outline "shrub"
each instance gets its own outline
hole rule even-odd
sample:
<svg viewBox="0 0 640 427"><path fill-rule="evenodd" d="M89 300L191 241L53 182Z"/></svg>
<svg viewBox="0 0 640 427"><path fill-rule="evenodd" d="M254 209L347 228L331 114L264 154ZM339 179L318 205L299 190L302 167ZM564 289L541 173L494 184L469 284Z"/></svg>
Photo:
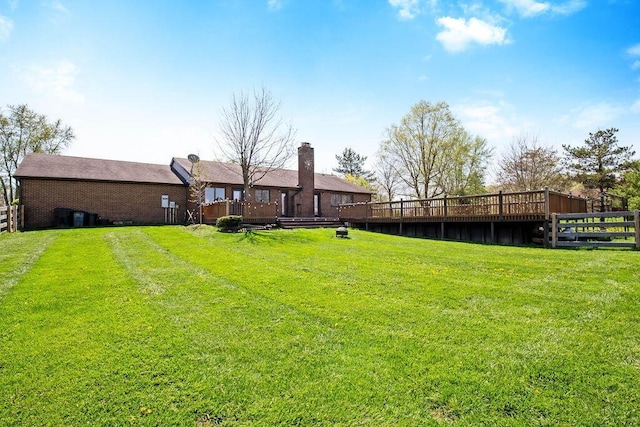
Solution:
<svg viewBox="0 0 640 427"><path fill-rule="evenodd" d="M240 228L242 224L243 217L238 215L228 215L230 216L225 216L218 218L216 222L216 226L218 227L219 231L226 232L237 232Z"/></svg>

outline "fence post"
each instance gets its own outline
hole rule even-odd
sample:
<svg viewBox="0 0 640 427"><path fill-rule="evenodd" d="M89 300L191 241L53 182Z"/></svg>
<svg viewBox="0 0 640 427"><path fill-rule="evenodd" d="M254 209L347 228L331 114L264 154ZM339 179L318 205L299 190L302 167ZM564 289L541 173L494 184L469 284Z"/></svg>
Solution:
<svg viewBox="0 0 640 427"><path fill-rule="evenodd" d="M553 212L552 217L552 248L556 248L557 247L558 231L558 223L557 214Z"/></svg>
<svg viewBox="0 0 640 427"><path fill-rule="evenodd" d="M635 210L634 213L635 238L635 248L636 250L640 249L640 210Z"/></svg>
<svg viewBox="0 0 640 427"><path fill-rule="evenodd" d="M6 226L6 230L9 234L13 232L12 219L14 206L10 205L8 207L7 205L6 218L7 223Z"/></svg>

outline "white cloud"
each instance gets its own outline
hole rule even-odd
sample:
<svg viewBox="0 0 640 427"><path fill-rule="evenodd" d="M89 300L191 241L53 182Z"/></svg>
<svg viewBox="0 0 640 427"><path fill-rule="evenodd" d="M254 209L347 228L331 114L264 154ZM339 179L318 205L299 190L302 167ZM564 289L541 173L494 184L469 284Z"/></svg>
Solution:
<svg viewBox="0 0 640 427"><path fill-rule="evenodd" d="M460 52L465 50L472 44L488 45L495 44L500 45L508 43L506 36L507 29L501 27L492 25L476 18L471 18L468 20L461 18L442 17L437 20L438 24L446 29L437 34L436 39L441 42L446 50L452 52Z"/></svg>
<svg viewBox="0 0 640 427"><path fill-rule="evenodd" d="M635 101L635 102L631 107L630 109L632 113L639 114L640 114L640 99L639 99Z"/></svg>
<svg viewBox="0 0 640 427"><path fill-rule="evenodd" d="M632 63L631 67L633 70L640 69L640 60L637 60Z"/></svg>
<svg viewBox="0 0 640 427"><path fill-rule="evenodd" d="M410 20L416 17L420 12L419 4L419 0L388 0L391 6L399 9L398 12L398 18L405 20Z"/></svg>
<svg viewBox="0 0 640 427"><path fill-rule="evenodd" d="M56 63L47 65L32 65L23 70L18 70L24 81L33 89L38 92L50 95L62 102L67 102L80 103L84 102L84 96L73 87L79 70L74 64L68 61L61 61Z"/></svg>
<svg viewBox="0 0 640 427"><path fill-rule="evenodd" d="M640 43L637 44L627 49L627 53L631 56L633 57L640 56Z"/></svg>
<svg viewBox="0 0 640 427"><path fill-rule="evenodd" d="M503 102L475 101L466 104L462 104L452 107L466 129L473 134L486 138L491 145L503 145L508 142L511 138L521 132L522 120L514 118L509 106Z"/></svg>
<svg viewBox="0 0 640 427"><path fill-rule="evenodd" d="M267 3L268 9L274 11L279 10L283 7L282 0L268 0Z"/></svg>
<svg viewBox="0 0 640 427"><path fill-rule="evenodd" d="M618 120L621 116L627 112L627 108L607 102L599 102L601 103L587 104L573 110L572 111L574 119L572 126L576 129L584 131L592 131L599 128L607 128L615 125L613 122Z"/></svg>
<svg viewBox="0 0 640 427"><path fill-rule="evenodd" d="M6 41L9 37L12 31L13 27L13 21L10 19L4 16L0 15L0 42L2 42Z"/></svg>
<svg viewBox="0 0 640 427"><path fill-rule="evenodd" d="M502 3L505 4L508 8L515 9L520 16L527 18L536 16L548 12L561 15L569 15L577 12L587 6L586 0L570 0L555 4L550 2L542 2L534 0L498 0Z"/></svg>
<svg viewBox="0 0 640 427"><path fill-rule="evenodd" d="M53 0L46 3L48 7L57 12L65 14L68 14L69 12L68 10L61 1L57 0Z"/></svg>
<svg viewBox="0 0 640 427"><path fill-rule="evenodd" d="M547 3L538 2L534 0L499 0L504 4L515 9L521 16L526 17L531 17L545 12L549 10L551 6Z"/></svg>
<svg viewBox="0 0 640 427"><path fill-rule="evenodd" d="M587 6L587 2L584 0L571 0L563 3L551 6L551 12L562 15L569 15L577 12L581 10Z"/></svg>

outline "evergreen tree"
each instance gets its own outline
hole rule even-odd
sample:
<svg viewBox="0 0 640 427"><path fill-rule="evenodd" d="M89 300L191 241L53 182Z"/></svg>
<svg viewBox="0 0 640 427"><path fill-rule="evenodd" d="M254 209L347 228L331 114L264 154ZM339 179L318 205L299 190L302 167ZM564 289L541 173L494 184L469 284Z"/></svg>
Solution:
<svg viewBox="0 0 640 427"><path fill-rule="evenodd" d="M598 189L603 202L605 192L614 187L619 176L624 170L635 153L630 147L619 147L616 135L619 129L613 128L599 130L594 133L589 133L589 137L581 147L574 147L563 145L567 155L567 162L575 180L592 189ZM601 209L604 209L604 203L601 204Z"/></svg>
<svg viewBox="0 0 640 427"><path fill-rule="evenodd" d="M336 155L335 157L338 162L338 167L333 169L333 171L340 174L344 177L349 175L353 177L363 178L367 181L373 181L375 177L373 173L364 169L364 164L366 161L367 157L358 154L350 148L345 148L342 155Z"/></svg>

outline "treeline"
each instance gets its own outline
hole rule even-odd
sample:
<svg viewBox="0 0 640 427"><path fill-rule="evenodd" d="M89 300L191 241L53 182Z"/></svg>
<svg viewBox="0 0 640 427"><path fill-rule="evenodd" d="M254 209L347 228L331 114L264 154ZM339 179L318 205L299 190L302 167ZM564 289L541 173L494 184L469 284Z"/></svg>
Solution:
<svg viewBox="0 0 640 427"><path fill-rule="evenodd" d="M561 154L552 147L542 144L538 135L524 133L513 138L508 148L498 156L494 176L495 182L487 184L488 170L495 153L483 137L470 134L454 116L445 102L431 103L420 100L400 122L387 128L375 157L373 170L364 170L364 164L367 158L356 153L349 147L340 155L335 155L339 165L334 171L373 191L377 200L384 201L402 198L431 198L446 195L451 196L477 194L486 192L538 190L547 187L560 191L570 192L593 198L603 197L606 192L626 198L630 209L640 209L640 160L633 159L635 152L629 147L619 146L616 134L619 129L611 128L590 133L582 146L563 145Z"/></svg>

